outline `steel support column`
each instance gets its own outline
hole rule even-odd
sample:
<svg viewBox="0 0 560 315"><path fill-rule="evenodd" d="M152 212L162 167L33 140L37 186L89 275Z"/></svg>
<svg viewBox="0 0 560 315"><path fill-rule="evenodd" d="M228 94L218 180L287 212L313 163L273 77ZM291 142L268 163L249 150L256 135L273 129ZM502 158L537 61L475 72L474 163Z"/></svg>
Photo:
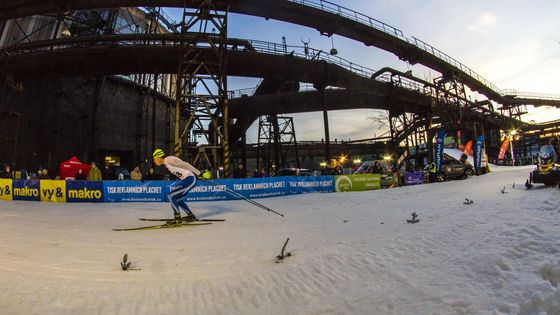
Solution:
<svg viewBox="0 0 560 315"><path fill-rule="evenodd" d="M325 144L325 160L328 164L330 161L330 133L329 128L328 113L328 109L326 96L325 89L321 89L321 90L323 98L323 120L324 124Z"/></svg>
<svg viewBox="0 0 560 315"><path fill-rule="evenodd" d="M175 132L174 155L186 158L191 157L204 148L210 148L213 155L211 169L216 170L223 165L224 177L231 177L229 141L229 114L227 96L227 22L228 8L224 11L218 11L213 0L204 0L195 11L184 6L181 28L183 55L178 68L175 111Z"/></svg>

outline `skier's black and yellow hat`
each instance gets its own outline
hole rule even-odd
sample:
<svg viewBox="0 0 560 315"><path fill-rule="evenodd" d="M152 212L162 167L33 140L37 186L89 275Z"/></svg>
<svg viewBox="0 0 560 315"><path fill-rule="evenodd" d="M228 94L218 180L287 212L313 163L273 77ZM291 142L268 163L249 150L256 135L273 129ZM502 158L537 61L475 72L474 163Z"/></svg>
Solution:
<svg viewBox="0 0 560 315"><path fill-rule="evenodd" d="M164 156L165 156L165 154L163 150L161 149L157 149L153 152L153 156L154 160L156 158L160 158Z"/></svg>

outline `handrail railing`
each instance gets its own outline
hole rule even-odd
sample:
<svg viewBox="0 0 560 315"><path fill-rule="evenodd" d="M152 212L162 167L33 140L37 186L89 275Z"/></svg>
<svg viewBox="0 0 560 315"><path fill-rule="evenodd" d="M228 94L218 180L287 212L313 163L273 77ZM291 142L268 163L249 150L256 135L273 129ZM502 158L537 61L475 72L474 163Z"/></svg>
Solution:
<svg viewBox="0 0 560 315"><path fill-rule="evenodd" d="M154 7L142 7L143 9L151 14L158 16L162 24L166 26L169 31L174 32L178 32L177 25L176 27L177 23L163 10L158 10Z"/></svg>
<svg viewBox="0 0 560 315"><path fill-rule="evenodd" d="M288 1L319 9L323 11L329 12L344 17L348 18L366 25L397 37L404 37L402 31L392 26L373 18L366 15L353 10L333 3L328 1L321 0L317 1L303 0L288 0Z"/></svg>
<svg viewBox="0 0 560 315"><path fill-rule="evenodd" d="M40 41L21 45L21 50L17 46L4 49L11 54L20 54L31 53L36 51L67 49L84 47L84 43L92 46L101 45L119 45L126 46L131 45L144 46L148 45L175 46L180 45L185 38L172 34L152 35L132 34L125 34L121 35L97 36ZM243 49L249 51L255 51L261 53L286 56L293 56L310 60L320 60L340 66L356 74L370 79L375 71L369 68L357 65L342 58L330 55L321 50L317 50L309 47L292 46L270 42L235 39L229 39L228 49L232 50L239 49ZM399 75L396 81L390 74L384 74L374 79L384 82L392 83L397 86L423 93L423 85ZM202 40L196 44L201 48L206 48L209 44ZM252 90L244 91L241 95L250 93L254 94L255 88ZM475 106L471 110L478 110ZM492 112L500 116L499 112ZM296 49L303 51L298 53ZM240 44L244 46L239 48Z"/></svg>
<svg viewBox="0 0 560 315"><path fill-rule="evenodd" d="M538 126L555 125L560 125L560 120L551 120L553 121L548 121L536 123L535 123L530 124L534 126Z"/></svg>
<svg viewBox="0 0 560 315"><path fill-rule="evenodd" d="M431 45L413 36L409 38L405 36L402 31L392 26L370 17L364 14L348 8L323 0L287 0L287 1L311 7L343 17L362 24L376 29L407 42L432 55L444 61L473 78L500 96L511 95L506 93L512 90L502 90L462 63L445 53ZM518 97L530 96L548 100L556 100L560 101L560 95L531 93L519 93Z"/></svg>
<svg viewBox="0 0 560 315"><path fill-rule="evenodd" d="M337 4L324 0L285 0L288 2L312 8L333 14L359 23L368 27L372 28L399 39L414 46L431 55L436 57L461 71L474 79L492 91L503 97L512 95L509 90L501 90L493 84L471 69L459 61L431 45L413 36L409 38L405 36L402 31L395 27L359 12ZM163 24L173 31L176 27L175 22L163 11L156 11L151 7L142 7L144 10L153 14L158 14ZM538 99L560 101L560 95L536 93L519 93L515 95L521 98L525 97L538 98ZM354 72L364 72L368 70L367 68L358 66L346 60L341 60L343 64ZM276 44L282 48L282 44Z"/></svg>
<svg viewBox="0 0 560 315"><path fill-rule="evenodd" d="M153 46L176 46L180 44L183 39L180 35L174 34L153 34L149 35L141 34L123 34L119 35L93 36L86 37L64 38L53 40L38 41L2 49L10 55L24 54L39 51L79 48L85 45L95 46L102 45L115 45L128 46L133 45L144 46L148 45ZM324 51L315 49L310 47L286 45L272 42L253 40L233 39L229 39L228 45L228 49L233 50L238 50L238 49L255 51L261 53L284 56L289 55L310 60L319 60L339 66L354 73L364 77L371 77L375 70L351 62L343 58L331 55ZM209 44L202 41L196 44L201 48L209 47Z"/></svg>
<svg viewBox="0 0 560 315"><path fill-rule="evenodd" d="M520 98L536 99L551 100L556 100L560 101L560 95L556 94L544 93L526 92L518 91L514 89L505 89L507 90L503 90L504 96Z"/></svg>
<svg viewBox="0 0 560 315"><path fill-rule="evenodd" d="M304 46L296 46L256 40L247 40L257 51L279 55L289 55L296 56L307 59L312 59L326 61L326 62L340 66L355 73L365 77L370 77L375 71L374 69L359 65L340 57L331 55L328 52Z"/></svg>
<svg viewBox="0 0 560 315"><path fill-rule="evenodd" d="M253 96L255 93L258 87L258 85L254 86L256 87L238 89L234 90L229 90L228 93L228 97L231 99L235 98L239 98L247 96Z"/></svg>
<svg viewBox="0 0 560 315"><path fill-rule="evenodd" d="M453 66L472 77L495 92L503 96L503 91L485 79L480 75L454 58L450 56L438 49L417 38L412 35L412 43L417 47L446 62Z"/></svg>

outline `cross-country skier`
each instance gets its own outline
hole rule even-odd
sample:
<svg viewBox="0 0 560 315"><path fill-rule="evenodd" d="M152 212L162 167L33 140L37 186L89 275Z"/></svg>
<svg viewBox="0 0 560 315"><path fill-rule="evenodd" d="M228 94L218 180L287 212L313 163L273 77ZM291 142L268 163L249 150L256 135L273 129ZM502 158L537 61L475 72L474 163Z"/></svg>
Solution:
<svg viewBox="0 0 560 315"><path fill-rule="evenodd" d="M159 166L163 164L165 165L169 172L180 179L181 181L177 186L173 187L168 196L172 208L174 213L174 222L178 223L182 222L180 210L184 210L187 215L185 219L187 221L192 221L197 220L195 216L186 204L186 199L188 192L196 185L196 176L200 175L201 172L189 163L182 160L174 156L166 156L163 150L157 148L153 153L153 159L155 164Z"/></svg>

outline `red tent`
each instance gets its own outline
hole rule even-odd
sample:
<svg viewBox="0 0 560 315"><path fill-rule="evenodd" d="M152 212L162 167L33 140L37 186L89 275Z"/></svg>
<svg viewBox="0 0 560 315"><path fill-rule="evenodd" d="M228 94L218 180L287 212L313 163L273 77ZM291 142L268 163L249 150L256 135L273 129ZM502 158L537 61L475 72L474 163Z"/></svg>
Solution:
<svg viewBox="0 0 560 315"><path fill-rule="evenodd" d="M82 163L74 156L66 161L60 163L59 168L60 179L63 180L69 177L74 179L79 169L82 169L83 173L87 176L92 165Z"/></svg>

